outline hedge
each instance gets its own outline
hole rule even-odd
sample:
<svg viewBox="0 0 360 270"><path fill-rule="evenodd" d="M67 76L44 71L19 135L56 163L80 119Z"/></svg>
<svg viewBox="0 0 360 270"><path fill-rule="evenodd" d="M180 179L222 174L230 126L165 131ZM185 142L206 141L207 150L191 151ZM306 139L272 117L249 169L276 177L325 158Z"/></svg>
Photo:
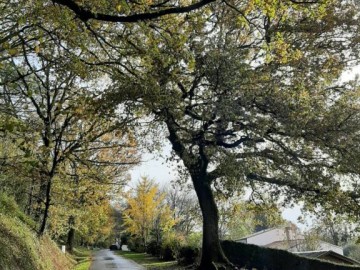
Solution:
<svg viewBox="0 0 360 270"><path fill-rule="evenodd" d="M230 241L223 241L221 244L225 254L232 263L238 266L248 269L255 268L259 270L336 270L360 270L360 265L359 267L336 264L316 259L302 257L286 251L261 247L254 245Z"/></svg>

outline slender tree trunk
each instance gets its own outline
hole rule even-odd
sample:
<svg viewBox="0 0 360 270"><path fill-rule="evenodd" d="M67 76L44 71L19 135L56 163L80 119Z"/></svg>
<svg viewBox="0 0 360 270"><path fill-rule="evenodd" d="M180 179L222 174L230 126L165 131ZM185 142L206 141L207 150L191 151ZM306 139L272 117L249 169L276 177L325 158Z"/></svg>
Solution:
<svg viewBox="0 0 360 270"><path fill-rule="evenodd" d="M44 213L43 211L41 226L38 233L39 235L43 235L46 229L47 222L51 203L51 191L52 181L52 177L49 177L47 181L46 187L45 206Z"/></svg>
<svg viewBox="0 0 360 270"><path fill-rule="evenodd" d="M203 219L203 233L202 254L201 261L199 269L207 270L216 269L214 263L226 264L230 265L230 263L226 257L221 247L218 229L218 222L219 220L217 207L214 198L213 193L211 189L210 183L207 182L205 177L197 176L192 175L193 184L198 198L202 213Z"/></svg>
<svg viewBox="0 0 360 270"><path fill-rule="evenodd" d="M40 178L39 189L37 193L36 203L34 216L34 220L38 223L40 224L42 219L43 211L44 200L46 192L46 176L42 175L40 175Z"/></svg>
<svg viewBox="0 0 360 270"><path fill-rule="evenodd" d="M31 183L31 185L29 191L29 195L27 204L26 209L26 214L30 216L32 214L33 210L33 196L35 184L35 177L33 177Z"/></svg>
<svg viewBox="0 0 360 270"><path fill-rule="evenodd" d="M73 250L75 235L75 231L74 226L75 220L73 216L70 216L68 221L70 229L69 229L67 237L67 243L66 243L68 251L70 252L74 251Z"/></svg>

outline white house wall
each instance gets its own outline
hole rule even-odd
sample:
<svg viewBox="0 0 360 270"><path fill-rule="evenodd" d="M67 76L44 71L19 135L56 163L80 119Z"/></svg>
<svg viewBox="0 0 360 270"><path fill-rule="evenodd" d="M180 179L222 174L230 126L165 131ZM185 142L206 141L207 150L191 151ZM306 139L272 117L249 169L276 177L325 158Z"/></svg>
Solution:
<svg viewBox="0 0 360 270"><path fill-rule="evenodd" d="M246 243L253 244L261 246L263 246L267 245L276 241L281 241L294 240L298 239L298 236L296 232L290 229L289 232L289 240L287 237L286 233L286 229L282 228L276 228L274 229L262 232L261 233L252 235L246 238Z"/></svg>

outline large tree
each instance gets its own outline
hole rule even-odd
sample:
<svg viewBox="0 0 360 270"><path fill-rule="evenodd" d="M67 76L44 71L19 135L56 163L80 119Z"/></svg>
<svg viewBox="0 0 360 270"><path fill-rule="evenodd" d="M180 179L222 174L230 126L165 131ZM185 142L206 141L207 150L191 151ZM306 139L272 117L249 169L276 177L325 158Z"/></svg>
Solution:
<svg viewBox="0 0 360 270"><path fill-rule="evenodd" d="M97 93L95 84L90 81L95 78L89 73L85 73L88 79L86 83L65 63L58 59L49 59L47 55L36 52L29 53L30 45L26 41L21 45L22 53L18 52L7 60L1 79L2 85L0 91L1 98L0 105L5 122L19 122L23 127L20 131L16 131L17 139L12 131L10 134L22 155L22 160L31 159L32 170L28 172L28 176L31 180L28 191L30 208L37 202L37 206L33 213L39 224L38 234L43 234L46 229L49 212L52 201L52 187L56 178L61 171L71 172L70 166L64 163L71 161L78 163L107 167L111 166L118 167L136 162L135 153L130 150L136 145L128 129L129 118L125 112L120 118L114 116L108 109L101 105L95 105ZM45 49L52 50L54 54L58 55L62 52L49 44Z"/></svg>
<svg viewBox="0 0 360 270"><path fill-rule="evenodd" d="M156 21L134 24L115 24L109 21L99 25L96 18L107 20L102 14L112 7L107 1L102 1L92 9L75 1L54 1L70 8L62 8L47 1L34 1L36 10L36 25L71 56L74 70L80 70L79 75L84 76L84 64L117 67L112 75L113 82L117 84L119 91L113 92L111 101L127 96L137 107L143 104L152 115L166 126L169 140L191 176L203 215L203 255L200 267L204 269L212 269L216 263L227 262L219 244L218 229L218 214L212 191L213 187L226 190L248 187L256 191L260 190L277 196L282 192L288 192L287 198L305 198L313 203L322 202L326 208L342 204L344 211L358 213L358 193L356 189L358 169L358 90L356 84L338 84L337 80L342 71L358 57L358 6L350 1L265 1L250 0L246 1L225 1L204 7L201 13L190 13L186 15L167 15ZM16 42L5 46L6 57L15 53ZM41 24L42 18L52 23ZM24 25L21 20L14 28ZM34 50L42 49L34 44ZM74 20L74 11L78 16Z"/></svg>
<svg viewBox="0 0 360 270"><path fill-rule="evenodd" d="M341 73L358 59L358 6L348 1L329 2L325 5L308 5L305 9L285 1L264 2L254 1L233 1L199 16L173 17L151 25L146 32L139 33L138 58L131 56L136 67L131 73L123 70L114 74L112 78L119 91L110 91L111 101L116 101L116 96L127 97L137 106L142 103L154 117L165 125L174 152L183 163L191 177L203 214L203 245L200 269L214 269L218 263L229 264L220 246L218 230L218 212L212 188L221 189L230 196L232 189L250 188L256 196L264 192L275 198L286 193L284 204L296 200L306 200L314 204L321 203L332 208L342 205L341 211L359 216L358 164L360 160L358 144L360 114L358 102L359 90L356 82L347 83L339 81Z"/></svg>

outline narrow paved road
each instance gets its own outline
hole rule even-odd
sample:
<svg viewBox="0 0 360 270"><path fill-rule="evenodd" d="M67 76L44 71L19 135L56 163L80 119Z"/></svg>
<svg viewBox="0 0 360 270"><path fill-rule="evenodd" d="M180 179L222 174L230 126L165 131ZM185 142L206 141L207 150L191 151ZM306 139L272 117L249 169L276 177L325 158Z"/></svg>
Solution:
<svg viewBox="0 0 360 270"><path fill-rule="evenodd" d="M93 256L93 261L90 270L105 270L109 269L113 270L117 269L126 270L145 270L145 268L138 264L130 260L126 259L114 254L114 252L109 250L101 250L96 252Z"/></svg>

